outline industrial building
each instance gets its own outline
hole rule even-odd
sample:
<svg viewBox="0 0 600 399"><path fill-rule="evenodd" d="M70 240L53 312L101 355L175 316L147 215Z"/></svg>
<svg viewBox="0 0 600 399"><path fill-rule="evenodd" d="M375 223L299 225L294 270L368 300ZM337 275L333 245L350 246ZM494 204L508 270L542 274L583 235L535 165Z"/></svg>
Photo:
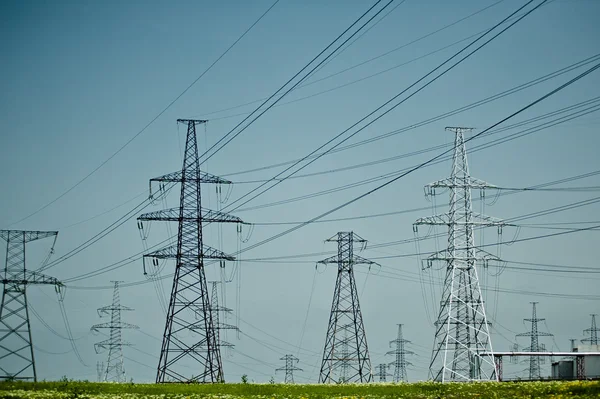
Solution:
<svg viewBox="0 0 600 399"><path fill-rule="evenodd" d="M566 358L552 363L551 374L552 379L570 380L571 379L600 379L600 356L589 354L592 353L596 353L600 354L600 345L580 345L573 348L573 352L580 353L585 353L585 355L570 358Z"/></svg>

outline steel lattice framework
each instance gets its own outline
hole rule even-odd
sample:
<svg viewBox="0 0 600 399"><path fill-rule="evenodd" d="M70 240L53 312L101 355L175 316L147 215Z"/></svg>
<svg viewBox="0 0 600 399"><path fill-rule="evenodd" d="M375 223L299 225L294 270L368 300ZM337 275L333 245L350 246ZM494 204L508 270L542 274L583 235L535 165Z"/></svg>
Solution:
<svg viewBox="0 0 600 399"><path fill-rule="evenodd" d="M598 333L600 330L597 326L596 321L596 314L591 314L591 327L587 329L583 330L585 334L590 334L590 337L581 340L582 343L587 344L585 343L592 345L598 345Z"/></svg>
<svg viewBox="0 0 600 399"><path fill-rule="evenodd" d="M37 380L37 376L30 323L26 290L27 286L33 284L53 285L59 289L63 286L60 281L36 271L29 271L26 267L26 256L25 248L27 243L52 236L56 242L58 231L38 231L0 230L0 236L7 244L6 261L2 281L3 285L2 300L0 308L0 358L2 362L0 380Z"/></svg>
<svg viewBox="0 0 600 399"><path fill-rule="evenodd" d="M379 382L386 382L388 376L392 376L393 375L387 372L388 364L383 363L377 365L377 371L373 376L379 378Z"/></svg>
<svg viewBox="0 0 600 399"><path fill-rule="evenodd" d="M366 244L366 240L351 232L340 232L325 242L338 242L338 255L317 262L323 264L338 264L338 270L324 350L319 379L320 383L345 382L372 382L372 371L363 321L360 309L359 301L353 267L357 264L364 264L371 265L375 263L354 254L354 243Z"/></svg>
<svg viewBox="0 0 600 399"><path fill-rule="evenodd" d="M415 353L405 348L405 344L412 342L403 338L402 324L398 324L398 329L397 338L389 342L390 346L395 344L395 349L386 353L386 355L395 355L395 360L389 364L394 366L394 372L393 377L395 382L407 382L407 375L406 366L413 364L406 360L406 355L411 355Z"/></svg>
<svg viewBox="0 0 600 399"><path fill-rule="evenodd" d="M285 366L281 368L278 368L274 371L285 371L285 376L284 383L289 384L293 384L294 382L293 371L304 371L294 365L300 360L291 354L287 354L279 360L285 360Z"/></svg>
<svg viewBox="0 0 600 399"><path fill-rule="evenodd" d="M187 136L182 170L149 180L151 186L153 181L160 184L169 183L181 183L179 208L168 209L141 215L138 221L149 221L153 220L178 222L177 245L149 253L143 256L158 259L175 259L176 264L156 379L156 383L173 382L203 382L214 383L223 381L221 356L217 339L217 330L214 324L204 268L204 259L233 260L235 258L203 244L203 223L223 222L242 223L241 219L219 212L203 209L201 205L201 183L232 184L228 181L201 171L197 147L196 126L208 122L204 120L178 119L178 123L187 124Z"/></svg>
<svg viewBox="0 0 600 399"><path fill-rule="evenodd" d="M494 186L470 176L464 139L464 133L473 129L453 126L445 129L455 134L452 170L450 177L425 186L426 195L436 195L436 189L450 190L449 213L418 219L415 223L415 231L419 225L433 225L448 226L448 245L446 249L432 255L427 260L427 268L435 261L446 262L446 271L439 312L435 324L435 335L430 366L430 378L436 381L454 381L497 380L493 356L479 354L492 351L491 339L476 267L476 262L485 262L499 258L475 247L474 227L503 226L503 221L491 217L473 212L471 198L471 189L485 190Z"/></svg>
<svg viewBox="0 0 600 399"><path fill-rule="evenodd" d="M109 338L93 345L97 354L101 349L108 350L108 359L106 365L102 370L102 381L107 382L126 382L125 373L123 365L123 355L122 350L123 346L131 346L132 344L122 340L122 329L138 329L138 326L121 321L121 312L134 310L120 304L119 281L113 281L114 285L112 304L98 309L98 315L102 317L110 314L110 322L93 325L90 330L96 333L107 328Z"/></svg>
<svg viewBox="0 0 600 399"><path fill-rule="evenodd" d="M218 296L218 291L217 287L220 282L218 281L212 281L211 302L210 309L216 336L216 345L219 349L219 353L221 353L221 347L234 347L234 344L221 339L221 330L238 330L238 326L231 325L220 321L219 313L227 314L231 313L232 309L219 305ZM224 382L224 373L221 362L219 374L221 377L221 382ZM204 327L200 324L191 328L195 330L201 329Z"/></svg>
<svg viewBox="0 0 600 399"><path fill-rule="evenodd" d="M539 331L538 327L538 323L544 321L544 318L538 318L537 315L536 306L538 302L531 302L532 306L532 318L523 320L531 323L531 330L528 332L517 334L516 337L530 337L530 346L523 350L527 352L545 352L546 350L545 345L539 343L539 337L544 336L553 336L553 334ZM530 356L529 363L529 380L541 379L541 373L540 364L544 363L545 358L538 356Z"/></svg>

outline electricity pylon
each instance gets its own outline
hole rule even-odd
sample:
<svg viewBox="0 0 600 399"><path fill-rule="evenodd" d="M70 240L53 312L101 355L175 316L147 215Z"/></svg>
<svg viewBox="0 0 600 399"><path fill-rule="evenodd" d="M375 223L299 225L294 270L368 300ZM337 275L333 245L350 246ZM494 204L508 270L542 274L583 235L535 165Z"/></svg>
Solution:
<svg viewBox="0 0 600 399"><path fill-rule="evenodd" d="M28 285L54 285L58 291L64 285L58 280L36 271L27 270L25 251L26 243L50 237L55 237L50 254L52 254L58 231L36 231L0 230L0 237L7 242L6 262L2 280L3 285L2 298L0 309L0 359L2 360L0 380L37 380L37 376L28 308L26 290Z"/></svg>
<svg viewBox="0 0 600 399"><path fill-rule="evenodd" d="M393 377L395 382L407 382L407 377L406 366L412 364L406 360L406 355L414 354L415 353L405 348L405 344L412 342L403 338L402 328L402 324L398 324L398 329L397 338L389 342L390 346L395 343L395 349L386 353L386 355L395 355L395 361L389 364L394 365L394 373Z"/></svg>
<svg viewBox="0 0 600 399"><path fill-rule="evenodd" d="M132 344L122 340L122 329L139 329L136 325L125 323L121 321L121 311L132 311L133 309L120 305L119 286L119 281L113 281L114 287L112 304L98 309L98 314L101 318L106 315L110 315L110 322L93 325L91 331L98 332L103 329L107 329L109 338L94 345L96 353L100 353L100 349L108 349L108 360L102 374L102 381L107 382L126 382L123 364L123 355L122 350L123 346L131 346Z"/></svg>
<svg viewBox="0 0 600 399"><path fill-rule="evenodd" d="M105 371L103 362L97 361L96 370L97 368L97 382L102 382L104 379L104 373Z"/></svg>
<svg viewBox="0 0 600 399"><path fill-rule="evenodd" d="M221 330L238 330L238 327L233 325L227 324L220 321L219 313L229 314L233 310L219 305L217 285L221 282L213 281L212 284L211 300L210 305L211 315L216 336L216 344L221 354L220 348L225 347L233 347L233 344L221 339ZM221 380L220 382L224 382L224 373L221 362L221 368L219 372ZM191 328L195 330L202 329L203 325L198 325Z"/></svg>
<svg viewBox="0 0 600 399"><path fill-rule="evenodd" d="M223 213L202 208L201 203L201 183L232 184L229 181L201 171L197 148L196 125L206 123L206 120L194 120L178 119L177 122L187 124L187 132L185 150L182 170L158 177L150 180L150 184L157 181L160 187L164 187L164 183L181 183L180 207L142 214L137 221L178 221L177 244L144 255L144 257L159 259L175 259L176 264L156 379L157 384L171 381L186 382L203 382L215 383L223 381L221 356L217 341L217 335L211 312L210 298L205 275L204 263L205 259L234 260L234 257L203 244L203 223L227 222L242 223L241 219Z"/></svg>
<svg viewBox="0 0 600 399"><path fill-rule="evenodd" d="M382 363L384 364L378 364L377 368L377 372L372 375L375 377L379 377L379 382L385 382L387 381L386 377L388 376L392 376L392 374L388 373L387 370L388 364Z"/></svg>
<svg viewBox="0 0 600 399"><path fill-rule="evenodd" d="M448 189L450 194L449 213L418 219L414 224L415 232L418 225L433 225L448 226L448 248L428 257L426 267L431 267L434 261L446 262L446 271L438 316L435 324L435 335L429 374L431 379L442 382L451 381L497 380L492 350L491 338L477 271L476 263L499 259L495 256L476 247L474 236L474 227L503 226L503 221L473 212L471 198L471 189L483 190L495 187L488 183L469 176L466 147L464 141L464 133L472 130L471 128L455 127L445 127L455 134L452 170L450 177L425 186L426 195L435 195L438 188Z"/></svg>
<svg viewBox="0 0 600 399"><path fill-rule="evenodd" d="M343 382L370 382L372 378L372 372L364 326L360 309L358 296L353 267L357 264L364 264L371 265L375 263L354 254L354 243L366 244L366 240L351 232L340 232L325 242L338 242L338 255L322 260L317 263L326 264L338 264L338 272L328 327L319 379L321 383L339 382L340 372L348 370ZM340 353L344 345L347 345L348 353ZM342 334L348 334L347 339Z"/></svg>
<svg viewBox="0 0 600 399"><path fill-rule="evenodd" d="M302 369L295 366L296 363L300 360L294 356L290 354L288 354L279 359L285 361L285 366L281 368L278 368L274 371L285 371L285 376L284 383L289 384L294 384L293 371L302 371Z"/></svg>
<svg viewBox="0 0 600 399"><path fill-rule="evenodd" d="M586 343L592 345L598 345L598 333L600 330L600 328L597 327L596 322L596 314L591 314L591 327L587 329L583 330L585 334L590 334L589 338L582 339L581 342L585 344Z"/></svg>
<svg viewBox="0 0 600 399"><path fill-rule="evenodd" d="M526 321L531 322L531 330L528 332L517 334L516 337L530 337L530 346L524 349L524 351L535 352L542 352L546 351L545 345L539 343L539 337L544 336L553 336L553 334L538 331L538 322L541 322L545 320L544 318L537 318L536 305L539 302L531 302L533 307L532 314L532 318L523 320ZM538 356L531 356L529 360L529 379L532 380L541 378L540 364L545 363L545 358Z"/></svg>

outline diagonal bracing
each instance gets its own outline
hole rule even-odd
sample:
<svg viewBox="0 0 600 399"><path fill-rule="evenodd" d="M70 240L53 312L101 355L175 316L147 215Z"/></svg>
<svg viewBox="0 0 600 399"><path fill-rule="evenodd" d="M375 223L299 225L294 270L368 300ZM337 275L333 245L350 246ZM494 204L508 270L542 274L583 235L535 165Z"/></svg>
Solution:
<svg viewBox="0 0 600 399"><path fill-rule="evenodd" d="M206 280L204 265L204 259L233 260L233 257L203 244L203 223L223 222L242 223L239 218L202 208L201 203L201 183L232 184L229 181L201 171L197 147L196 126L208 122L204 120L179 119L177 123L183 123L187 125L186 143L182 170L158 177L150 180L150 197L153 198L152 183L157 183L164 192L164 183L181 183L179 208L165 210L143 214L138 219L139 223L146 221L174 221L178 222L177 244L145 255L145 257L175 260L175 270L156 378L156 383L175 382L198 382L215 383L224 381L218 333Z"/></svg>
<svg viewBox="0 0 600 399"><path fill-rule="evenodd" d="M319 377L319 383L371 382L373 374L368 349L365 331L359 301L353 267L356 264L366 264L371 265L375 263L354 254L354 243L366 244L366 240L351 232L340 232L326 241L338 243L338 255L318 262L324 264L338 264L338 270L332 305Z"/></svg>
<svg viewBox="0 0 600 399"><path fill-rule="evenodd" d="M430 378L436 381L462 381L497 380L492 352L491 338L478 276L476 263L499 259L495 256L475 247L474 226L504 226L501 220L474 213L472 209L471 196L471 189L483 190L494 186L470 176L464 139L464 133L472 130L471 128L455 127L446 127L455 134L452 170L450 177L433 183L426 186L426 194L435 195L438 188L450 190L449 213L419 219L414 223L415 229L420 225L440 225L448 227L448 245L446 249L434 254L427 259L428 268L435 261L443 261L446 265L446 271L438 316L435 324L435 335L430 366Z"/></svg>

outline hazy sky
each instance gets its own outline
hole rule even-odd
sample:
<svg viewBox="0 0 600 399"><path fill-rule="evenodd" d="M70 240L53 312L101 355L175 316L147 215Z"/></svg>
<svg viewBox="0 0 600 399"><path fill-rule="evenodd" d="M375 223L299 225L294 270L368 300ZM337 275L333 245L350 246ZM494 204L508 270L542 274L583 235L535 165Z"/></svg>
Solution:
<svg viewBox="0 0 600 399"><path fill-rule="evenodd" d="M201 117L211 121L197 132L201 152L236 125L257 104L238 106L271 95L373 3L356 1L281 1L211 71L119 154L67 195L28 219L17 222L59 196L102 163L165 108L272 4L272 0L207 2L181 1L70 1L55 2L5 1L0 3L0 83L0 178L3 182L0 229L60 230L54 258L67 253L118 219L144 199L150 178L180 169L186 128L175 124L177 118ZM432 304L441 291L439 269L420 273L415 251L430 252L445 245L445 238L401 243L413 237L412 223L419 217L446 211L448 195L438 196L435 204L424 199L423 185L450 175L450 161L422 169L326 218L332 219L424 208L434 208L386 216L313 224L243 254L240 268L226 288L227 304L239 316L242 335L227 334L235 349L224 354L225 379L238 382L243 374L256 381L267 381L283 363L279 358L290 352L301 358L296 380L316 382L335 281L335 266L314 268L314 262L332 255L336 245L322 243L337 232L352 230L370 242L360 256L380 258L381 268L355 268L372 365L394 360L384 355L401 322L412 352L409 380L426 379L433 337ZM234 180L230 202L257 186L253 181L270 178L282 167L243 174L230 174L301 158L395 95L467 43L453 44L488 28L518 8L525 1L406 1L309 79L315 81L388 52L380 58L295 91L281 102L314 96L272 109L204 165L204 170ZM600 53L600 0L557 0L549 2L435 83L350 140L350 144L426 120L532 80ZM599 312L599 273L556 273L549 267L511 263L500 275L497 267L479 271L483 282L492 288L486 295L495 350L508 350L516 333L529 330L521 320L531 315L530 301L539 301L538 311L555 339L543 339L547 347L569 350L569 338L580 338L590 323L589 313ZM600 170L598 129L600 114L594 113L469 155L472 175L502 187L527 187ZM374 165L289 180L243 207L270 205L235 213L256 226L247 243L239 243L234 226L223 226L223 250L232 253L291 227L260 223L305 221L376 186L377 182L279 204L272 204L361 181L418 164L443 151L436 149ZM102 322L94 309L111 303L112 289L81 289L111 286L110 280L144 281L141 259L112 271L68 284L65 306L85 367L78 362L68 341L55 335L33 316L32 324L39 378L96 379L96 361L106 361L106 354L95 354L92 344L105 338L89 334L90 325ZM453 138L444 126L469 126L482 130L582 72L586 66L488 104L388 138L323 157L300 173L310 174L366 163L451 143ZM122 315L124 321L139 325L142 330L123 333L136 347L125 349L127 375L137 381L154 381L165 315L158 300L163 291L168 295L172 282L167 278L157 285L151 282L121 289L122 303L136 310ZM501 246L502 257L507 261L596 268L597 230ZM135 217L95 244L46 272L63 280L102 268L143 251ZM597 197L597 190L524 192L492 200L495 192L487 192L486 205L474 201L473 209L506 219ZM576 223L600 220L598 203L521 221L522 228L505 228L502 240L538 236L590 225ZM597 98L600 72L596 72L507 123L516 123ZM30 306L58 333L66 334L53 287L29 287ZM50 240L30 245L29 267L35 269L50 248ZM147 241L151 246L169 237L166 226L154 223ZM542 123L547 119L468 143L470 148ZM551 187L598 187L598 175ZM389 52L489 6L487 10L404 48ZM206 186L204 206L219 207L214 187ZM206 244L219 247L219 232L212 226L206 229ZM496 243L498 233L493 229L476 235L477 242ZM527 365L506 365L506 375L517 376ZM173 189L165 206L178 206L179 194ZM209 280L220 278L218 268L207 266ZM173 263L166 263L162 275L173 273ZM233 265L226 266L227 278L234 273ZM282 256L281 260L256 260ZM160 203L145 210L159 210Z"/></svg>

